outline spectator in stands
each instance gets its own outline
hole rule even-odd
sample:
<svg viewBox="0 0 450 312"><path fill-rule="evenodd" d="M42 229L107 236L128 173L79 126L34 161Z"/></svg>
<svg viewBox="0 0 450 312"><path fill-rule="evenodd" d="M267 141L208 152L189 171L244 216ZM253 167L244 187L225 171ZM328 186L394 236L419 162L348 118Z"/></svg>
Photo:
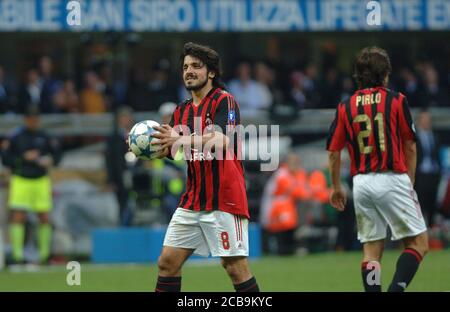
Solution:
<svg viewBox="0 0 450 312"><path fill-rule="evenodd" d="M177 96L173 89L174 89L169 80L170 66L170 62L166 59L160 59L154 66L152 70L150 75L150 79L148 83L149 97L149 101L147 104L147 111L157 111L160 104L166 102L177 101Z"/></svg>
<svg viewBox="0 0 450 312"><path fill-rule="evenodd" d="M59 84L56 92L53 96L53 102L58 112L63 113L74 113L78 112L80 107L78 94L76 90L75 82L70 78Z"/></svg>
<svg viewBox="0 0 450 312"><path fill-rule="evenodd" d="M149 74L143 68L136 68L132 70L130 85L127 91L126 100L137 111L157 111L161 103L175 101L179 98L178 94L180 90L176 90L176 87L172 85L169 78L170 70L170 62L166 59L161 59L154 65Z"/></svg>
<svg viewBox="0 0 450 312"><path fill-rule="evenodd" d="M243 61L239 63L236 71L237 77L231 80L228 85L229 90L235 97L240 106L240 109L242 116L251 116L256 112L270 108L271 103L270 100L265 93L264 88L260 83L252 79L252 68L250 62L246 61Z"/></svg>
<svg viewBox="0 0 450 312"><path fill-rule="evenodd" d="M129 86L127 90L126 101L135 111L148 111L152 110L148 107L151 105L151 97L150 92L147 85L147 72L142 68L135 68L131 71L130 78L130 82Z"/></svg>
<svg viewBox="0 0 450 312"><path fill-rule="evenodd" d="M351 78L347 76L346 76L342 78L342 84L341 97L340 95L341 101L343 101L349 98L354 92L354 87L355 89L353 82Z"/></svg>
<svg viewBox="0 0 450 312"><path fill-rule="evenodd" d="M307 103L307 99L306 94L304 83L305 83L305 78L304 74L300 71L293 71L291 74L291 81L290 100L293 104L294 103L296 108L301 109L306 108Z"/></svg>
<svg viewBox="0 0 450 312"><path fill-rule="evenodd" d="M423 86L421 100L423 107L450 107L448 91L439 84L439 76L437 71L433 65L427 63L424 64L422 69L423 71L422 75L423 77Z"/></svg>
<svg viewBox="0 0 450 312"><path fill-rule="evenodd" d="M440 150L440 144L437 136L433 131L431 114L425 110L420 112L417 119L417 164L416 181L415 186L420 204L426 220L428 221L428 226L431 227L434 225L434 216L437 210L437 192L441 177L441 167L439 154Z"/></svg>
<svg viewBox="0 0 450 312"><path fill-rule="evenodd" d="M57 108L54 103L54 96L62 82L55 78L53 74L54 68L53 60L48 56L44 56L40 58L39 63L40 83L42 87L41 94L41 105L42 113L53 113L57 112Z"/></svg>
<svg viewBox="0 0 450 312"><path fill-rule="evenodd" d="M95 72L98 73L99 83L99 89L103 90L102 92L105 100L106 106L110 111L115 111L119 104L117 101L116 96L115 83L111 63L103 61L95 65Z"/></svg>
<svg viewBox="0 0 450 312"><path fill-rule="evenodd" d="M4 69L2 65L0 65L0 113L13 113L14 111L12 100L12 92L10 88L7 84L5 80L5 74Z"/></svg>
<svg viewBox="0 0 450 312"><path fill-rule="evenodd" d="M339 103L341 99L342 87L338 70L334 67L330 67L325 73L325 79L322 85L321 90L321 99L318 108L331 108L335 107L336 103Z"/></svg>
<svg viewBox="0 0 450 312"><path fill-rule="evenodd" d="M295 250L294 234L298 224L297 201L302 200L309 200L310 194L307 185L307 173L300 167L300 157L294 153L287 154L286 160L272 176L267 183L264 189L261 204L260 222L267 238L268 248L270 252L278 254L293 254Z"/></svg>
<svg viewBox="0 0 450 312"><path fill-rule="evenodd" d="M30 68L26 73L26 82L20 88L18 96L18 104L16 113L23 114L31 107L35 107L42 112L47 112L49 111L48 107L42 107L46 105L43 103L41 98L42 90L42 86L39 74L37 68Z"/></svg>
<svg viewBox="0 0 450 312"><path fill-rule="evenodd" d="M88 71L85 75L85 86L81 93L80 102L81 105L80 110L83 113L87 113L89 114L94 113L103 113L107 111L107 105L105 97L103 93L104 91L104 84L100 80L97 74L93 71Z"/></svg>
<svg viewBox="0 0 450 312"><path fill-rule="evenodd" d="M260 61L254 65L255 79L260 85L261 89L262 100L264 103L268 103L268 108L272 108L276 101L276 97L277 95L280 102L279 93L274 84L275 80L275 74L273 70L267 62Z"/></svg>
<svg viewBox="0 0 450 312"><path fill-rule="evenodd" d="M409 105L412 107L420 107L420 84L418 79L414 72L409 68L405 67L400 70L400 75L399 90L402 90L402 93L404 93L408 100Z"/></svg>
<svg viewBox="0 0 450 312"><path fill-rule="evenodd" d="M320 101L319 80L318 70L316 65L310 62L306 67L304 74L303 81L303 87L308 103L307 107L311 108L316 107Z"/></svg>
<svg viewBox="0 0 450 312"><path fill-rule="evenodd" d="M115 125L113 132L107 139L105 153L105 161L107 174L108 184L111 190L115 193L119 207L119 223L123 226L128 226L131 221L131 215L128 203L130 189L131 185L126 185L125 175L128 170L128 168L125 156L129 149L126 141L134 121L133 112L131 108L127 107L122 107L117 111Z"/></svg>

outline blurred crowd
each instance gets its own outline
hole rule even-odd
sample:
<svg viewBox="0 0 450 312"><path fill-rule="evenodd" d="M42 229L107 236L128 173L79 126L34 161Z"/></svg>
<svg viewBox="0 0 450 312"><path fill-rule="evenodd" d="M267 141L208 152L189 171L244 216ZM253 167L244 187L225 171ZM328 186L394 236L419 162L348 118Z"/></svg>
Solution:
<svg viewBox="0 0 450 312"><path fill-rule="evenodd" d="M126 75L118 75L109 61L93 61L91 66L77 72L77 77L64 77L56 64L55 60L48 56L42 56L34 65L18 75L11 75L18 78L13 82L5 72L4 68L0 63L0 113L22 114L29 105L38 106L42 113L100 113L112 111L121 106L129 106L136 111L157 111L161 104L168 101L181 102L189 96L183 86L175 64L171 64L168 59L159 59L151 68L131 67ZM307 63L301 66L294 66L287 69L275 62L267 61L254 61L250 59L242 58L236 61L232 67L227 67L225 72L227 79L226 84L230 92L234 94L240 104L243 116L250 116L253 112L264 111L273 112L279 106L289 106L297 110L309 108L333 108L339 101L353 93L356 87L350 74L339 69L335 62L322 64L320 68L314 63ZM389 87L404 93L408 97L411 107L449 107L450 75L444 68L438 68L433 60L422 59L408 65L397 66L392 73Z"/></svg>

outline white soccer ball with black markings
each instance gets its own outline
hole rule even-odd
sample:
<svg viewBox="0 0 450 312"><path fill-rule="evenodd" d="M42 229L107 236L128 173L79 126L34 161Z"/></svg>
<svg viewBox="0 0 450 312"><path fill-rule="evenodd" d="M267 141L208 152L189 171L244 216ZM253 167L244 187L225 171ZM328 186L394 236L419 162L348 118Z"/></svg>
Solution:
<svg viewBox="0 0 450 312"><path fill-rule="evenodd" d="M152 155L158 150L158 146L149 144L153 141L158 139L151 137L151 134L157 132L157 131L153 129L153 126L157 126L161 125L157 122L152 120L145 120L147 121L142 121L134 125L129 134L128 141L130 149L136 156L137 158L145 160L149 160L153 158Z"/></svg>

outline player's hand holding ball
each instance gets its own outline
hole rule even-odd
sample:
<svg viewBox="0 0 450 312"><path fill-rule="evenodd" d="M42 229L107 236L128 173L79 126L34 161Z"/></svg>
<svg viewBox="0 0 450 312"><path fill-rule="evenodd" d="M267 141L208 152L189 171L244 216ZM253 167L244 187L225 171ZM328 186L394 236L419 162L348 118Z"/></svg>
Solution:
<svg viewBox="0 0 450 312"><path fill-rule="evenodd" d="M151 136L156 133L155 127L159 126L158 122L151 120L147 120L145 121L139 122L133 126L133 127L130 131L127 142L131 151L135 154L137 158L145 160L150 160L156 158L162 158L167 156L170 150L162 148L160 145L150 144L153 142L158 142L158 139Z"/></svg>
<svg viewBox="0 0 450 312"><path fill-rule="evenodd" d="M152 126L155 131L151 135L153 139L151 145L160 147L161 151L167 152L167 156L170 152L173 146L180 138L180 135L169 125L165 124L160 126L161 125Z"/></svg>

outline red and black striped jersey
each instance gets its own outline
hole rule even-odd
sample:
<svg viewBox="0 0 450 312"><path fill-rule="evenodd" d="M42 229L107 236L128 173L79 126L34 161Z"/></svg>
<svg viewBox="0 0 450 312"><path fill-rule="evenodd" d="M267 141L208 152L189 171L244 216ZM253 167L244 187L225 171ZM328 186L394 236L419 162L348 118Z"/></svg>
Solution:
<svg viewBox="0 0 450 312"><path fill-rule="evenodd" d="M213 153L205 149L201 152L191 147L190 155L185 154L188 169L186 191L180 198L179 207L196 211L207 211L220 210L249 218L247 199L244 176L244 170L240 155L241 151L240 144L240 137L234 132L233 154L226 151L228 157L212 157ZM173 114L170 124L178 134L188 130L190 135L201 135L208 131L214 131L217 126L221 128L223 134L232 132L235 127L240 124L240 113L239 106L231 94L219 88L213 88L205 97L197 107L193 103L192 99L184 102L177 107Z"/></svg>
<svg viewBox="0 0 450 312"><path fill-rule="evenodd" d="M327 151L340 151L347 146L351 162L351 174L388 171L403 173L407 172L406 160L403 148L403 142L409 140L416 140L415 129L407 101L404 95L382 87L376 87L356 91L349 99L338 104L335 118L330 128L327 143Z"/></svg>

